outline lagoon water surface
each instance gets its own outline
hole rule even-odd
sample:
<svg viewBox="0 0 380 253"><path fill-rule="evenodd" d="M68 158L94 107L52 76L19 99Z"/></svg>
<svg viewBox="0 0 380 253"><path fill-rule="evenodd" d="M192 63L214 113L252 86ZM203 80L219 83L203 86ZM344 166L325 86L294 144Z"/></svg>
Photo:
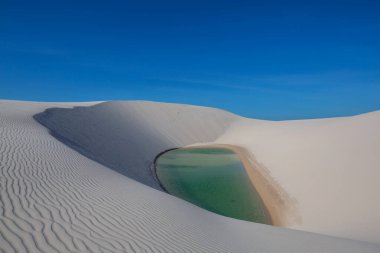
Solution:
<svg viewBox="0 0 380 253"><path fill-rule="evenodd" d="M213 212L226 216L234 218L268 224L270 224L270 219L260 198L252 185L240 160L236 154L231 150L223 148L205 148L187 148L171 150L161 155L156 162L156 170L159 181L170 194L174 195Z"/></svg>

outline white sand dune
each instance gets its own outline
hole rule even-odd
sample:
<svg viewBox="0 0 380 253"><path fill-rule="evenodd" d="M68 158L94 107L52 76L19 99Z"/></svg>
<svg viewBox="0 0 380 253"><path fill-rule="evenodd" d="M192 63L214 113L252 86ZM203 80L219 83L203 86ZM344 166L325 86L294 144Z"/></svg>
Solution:
<svg viewBox="0 0 380 253"><path fill-rule="evenodd" d="M380 111L352 117L310 120L274 122L253 120L242 120L232 125L216 142L233 144L244 147L249 150L253 158L262 165L265 169L296 203L296 214L290 214L290 219L297 218L288 227L337 236L380 243Z"/></svg>
<svg viewBox="0 0 380 253"><path fill-rule="evenodd" d="M374 178L369 179L366 173L376 177L380 150L378 144L379 113L344 119L276 123L249 120L215 109L182 105L142 102L108 102L100 104L88 103L47 103L0 101L0 252L293 252L380 252L380 245L372 243L334 237L236 220L211 213L158 190L150 169L155 155L165 149L200 142L230 143L246 147L270 172L277 181L292 197L297 198L303 225L297 228L377 242L375 226L379 220L375 213L367 208L378 208L379 192L372 193ZM316 225L321 219L321 214L314 214L317 220L313 223L310 204L320 207L315 211L321 213L323 198L314 203L305 196L320 198L322 194L333 194L325 197L329 206L325 223L319 231ZM303 194L299 192L311 176L305 170L310 170L317 185L325 179L326 189L308 187ZM351 204L358 204L341 218L348 224L334 223L335 214ZM341 208L330 199L341 194L353 194L353 200L347 204L348 197L340 198ZM356 154L362 161L359 174L355 156L349 152L351 143L358 146ZM319 151L326 143L331 146L328 152L313 156L312 151ZM309 168L318 158L328 158L326 167L319 167L320 162ZM370 190L357 189L354 183L359 180L362 188L366 179ZM329 132L329 120L337 131L332 137L323 135ZM292 161L299 150L303 163ZM353 137L342 143L328 143L329 138L333 141L342 141L349 137ZM313 140L314 128L316 133L323 141ZM368 200L360 198L362 193L368 193ZM304 143L319 144L314 149ZM270 159L271 145L280 145L272 148L273 160ZM334 157L334 148L342 148ZM360 218L355 214L365 214L370 216ZM280 140L288 141L286 149ZM350 192L346 186L353 182ZM332 189L333 182L337 182L337 187ZM343 165L348 166L346 171L342 171ZM292 165L309 166L293 168ZM299 172L299 180L293 178ZM299 148L294 145L306 145ZM300 181L300 186L293 186Z"/></svg>

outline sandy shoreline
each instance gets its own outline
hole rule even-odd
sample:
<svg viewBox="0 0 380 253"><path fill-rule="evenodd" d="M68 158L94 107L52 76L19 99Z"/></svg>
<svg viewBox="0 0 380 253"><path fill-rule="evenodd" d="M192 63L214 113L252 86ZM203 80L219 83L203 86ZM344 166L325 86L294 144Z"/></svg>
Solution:
<svg viewBox="0 0 380 253"><path fill-rule="evenodd" d="M195 144L197 145L191 145L183 148L194 148L198 147L215 148L225 148L231 150L238 156L241 161L246 172L253 186L258 194L268 214L271 221L271 225L280 226L284 226L288 223L286 217L291 206L291 202L284 190L268 175L265 170L250 154L247 150L242 147L228 144L206 144L202 145Z"/></svg>

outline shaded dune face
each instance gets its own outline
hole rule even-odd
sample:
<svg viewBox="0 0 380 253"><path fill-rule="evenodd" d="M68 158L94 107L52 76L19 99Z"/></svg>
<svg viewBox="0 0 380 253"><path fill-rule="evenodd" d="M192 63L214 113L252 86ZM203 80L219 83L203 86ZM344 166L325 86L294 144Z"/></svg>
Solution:
<svg viewBox="0 0 380 253"><path fill-rule="evenodd" d="M53 136L88 157L122 174L154 188L160 189L159 185L153 176L152 169L154 159L156 155L165 150L195 143L213 141L223 133L232 122L236 121L239 117L221 110L195 106L137 101L133 102L125 101L114 101L101 103L90 107L58 108L52 108L33 116L36 120L48 128Z"/></svg>

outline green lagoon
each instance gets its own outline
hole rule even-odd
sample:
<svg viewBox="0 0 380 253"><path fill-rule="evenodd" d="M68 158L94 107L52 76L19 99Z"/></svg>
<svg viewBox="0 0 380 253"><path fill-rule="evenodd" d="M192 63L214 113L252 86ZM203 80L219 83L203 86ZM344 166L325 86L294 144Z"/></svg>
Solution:
<svg viewBox="0 0 380 253"><path fill-rule="evenodd" d="M158 179L164 188L171 194L213 212L226 216L238 219L261 223L270 224L270 219L257 193L251 183L241 161L235 153L231 150L223 148L184 148L169 151L159 156L156 162L156 171Z"/></svg>

